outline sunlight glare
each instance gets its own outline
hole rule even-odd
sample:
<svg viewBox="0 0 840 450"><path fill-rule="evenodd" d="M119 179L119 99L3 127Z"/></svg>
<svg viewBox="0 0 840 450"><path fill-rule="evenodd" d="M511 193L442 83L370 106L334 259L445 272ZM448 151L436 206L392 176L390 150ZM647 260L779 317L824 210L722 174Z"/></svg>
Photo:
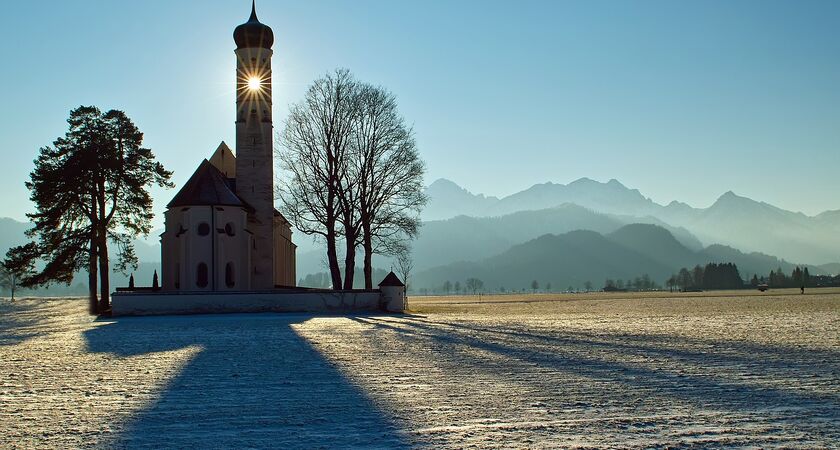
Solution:
<svg viewBox="0 0 840 450"><path fill-rule="evenodd" d="M254 91L259 90L261 87L261 81L259 78L255 77L250 77L247 81L247 83L249 90Z"/></svg>

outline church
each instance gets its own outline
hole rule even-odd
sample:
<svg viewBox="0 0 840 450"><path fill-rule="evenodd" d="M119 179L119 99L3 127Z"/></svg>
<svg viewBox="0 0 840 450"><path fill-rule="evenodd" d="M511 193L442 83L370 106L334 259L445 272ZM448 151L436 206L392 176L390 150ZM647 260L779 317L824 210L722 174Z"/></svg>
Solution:
<svg viewBox="0 0 840 450"><path fill-rule="evenodd" d="M235 154L223 141L208 160L203 160L191 177L168 204L165 214L165 231L161 234L162 258L161 288L165 291L235 291L262 290L295 286L295 251L290 224L274 206L274 182L271 60L274 37L272 29L259 21L253 3L249 20L236 28L233 35L236 46L236 79Z"/></svg>
<svg viewBox="0 0 840 450"><path fill-rule="evenodd" d="M332 313L385 311L400 312L405 310L405 286L393 272L379 283L379 289L361 290L315 289L296 286L295 257L296 247L292 240L291 223L274 207L274 182L271 59L274 36L271 28L259 21L253 3L250 19L234 29L236 71L235 152L223 141L208 158L200 162L197 169L166 206L165 229L161 236L161 286L118 288L112 295L111 315L115 316L136 315L226 313L231 312L299 312Z"/></svg>

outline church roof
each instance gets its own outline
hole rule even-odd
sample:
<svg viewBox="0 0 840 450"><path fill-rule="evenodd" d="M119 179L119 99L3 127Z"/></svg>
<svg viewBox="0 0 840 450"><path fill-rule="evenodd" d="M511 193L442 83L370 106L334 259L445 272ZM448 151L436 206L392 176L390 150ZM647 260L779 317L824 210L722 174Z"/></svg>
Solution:
<svg viewBox="0 0 840 450"><path fill-rule="evenodd" d="M166 207L211 205L209 206L234 206L247 207L246 203L240 199L221 172L205 158L195 172Z"/></svg>
<svg viewBox="0 0 840 450"><path fill-rule="evenodd" d="M379 284L380 287L385 286L397 286L404 287L404 284L392 270L386 276Z"/></svg>

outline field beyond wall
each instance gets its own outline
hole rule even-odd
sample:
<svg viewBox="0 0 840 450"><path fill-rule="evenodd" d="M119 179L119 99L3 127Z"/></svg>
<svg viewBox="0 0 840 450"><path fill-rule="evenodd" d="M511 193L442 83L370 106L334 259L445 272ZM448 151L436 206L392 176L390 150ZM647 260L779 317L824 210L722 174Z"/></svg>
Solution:
<svg viewBox="0 0 840 450"><path fill-rule="evenodd" d="M102 319L86 316L84 299L26 299L13 303L0 299L0 448L125 447L171 448L316 447L424 447L477 448L727 446L816 448L840 446L840 289L810 289L803 296L796 290L689 293L615 293L432 297L409 297L410 314L337 317L289 314L248 314Z"/></svg>

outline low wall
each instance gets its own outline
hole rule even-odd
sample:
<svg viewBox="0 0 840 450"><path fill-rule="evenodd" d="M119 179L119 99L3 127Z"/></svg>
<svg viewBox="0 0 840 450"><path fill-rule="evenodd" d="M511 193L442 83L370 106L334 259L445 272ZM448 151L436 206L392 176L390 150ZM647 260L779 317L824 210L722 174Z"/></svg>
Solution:
<svg viewBox="0 0 840 450"><path fill-rule="evenodd" d="M360 290L346 291L314 290L296 291L276 290L271 291L237 292L167 292L163 291L149 292L117 292L112 295L112 316L143 315L166 315L183 314L265 312L306 312L329 313L366 312L382 311L380 290Z"/></svg>

